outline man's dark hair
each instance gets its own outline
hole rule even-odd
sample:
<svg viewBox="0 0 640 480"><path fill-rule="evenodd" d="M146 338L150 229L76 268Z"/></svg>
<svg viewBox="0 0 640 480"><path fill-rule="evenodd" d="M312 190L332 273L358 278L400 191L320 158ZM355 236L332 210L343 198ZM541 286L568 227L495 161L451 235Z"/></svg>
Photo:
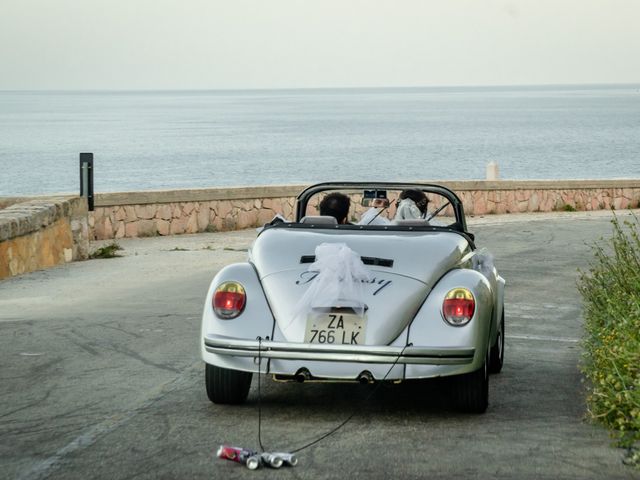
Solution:
<svg viewBox="0 0 640 480"><path fill-rule="evenodd" d="M333 192L326 195L319 204L320 215L325 216L334 216L339 224L345 223L347 218L350 206L350 201L349 197L339 192Z"/></svg>

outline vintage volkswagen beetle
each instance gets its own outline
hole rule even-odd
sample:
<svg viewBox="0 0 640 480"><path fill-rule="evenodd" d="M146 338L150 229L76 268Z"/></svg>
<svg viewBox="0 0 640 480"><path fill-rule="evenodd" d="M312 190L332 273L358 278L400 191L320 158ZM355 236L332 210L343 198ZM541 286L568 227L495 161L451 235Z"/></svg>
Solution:
<svg viewBox="0 0 640 480"><path fill-rule="evenodd" d="M347 183L320 183L305 189L297 198L295 221L267 224L250 248L248 262L226 266L214 278L207 293L202 320L201 354L206 366L206 388L209 399L216 403L242 403L247 398L253 373L271 374L277 380L311 380L377 382L450 377L452 401L460 410L481 413L487 409L489 373L501 371L504 355L504 280L497 274L488 254L477 251L473 235L468 232L461 200L450 190L440 185L399 183ZM308 267L314 265L316 248L323 244L343 244L358 255L370 273L369 279L362 282L364 311L359 315L345 302L336 302L320 312L297 315L296 310L301 298L313 283L318 273ZM332 190L350 194L353 210L367 204L370 197L382 197L386 203L380 210L386 214L393 210L394 195L407 188L422 190L431 202L425 219L364 225L338 224L333 217L318 216L316 207L319 199Z"/></svg>

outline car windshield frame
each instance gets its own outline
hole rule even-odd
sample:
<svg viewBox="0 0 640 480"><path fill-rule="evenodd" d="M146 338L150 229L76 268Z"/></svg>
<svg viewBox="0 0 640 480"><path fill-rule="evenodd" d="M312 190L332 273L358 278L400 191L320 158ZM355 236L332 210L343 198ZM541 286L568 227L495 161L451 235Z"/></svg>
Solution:
<svg viewBox="0 0 640 480"><path fill-rule="evenodd" d="M436 194L445 198L451 206L455 217L455 222L446 226L427 225L423 226L389 225L343 225L332 226L328 228L337 228L349 230L389 230L400 231L413 230L424 231L443 230L456 231L468 235L466 221L462 203L458 196L450 189L441 185L422 183L388 182L325 182L310 186L301 192L296 198L295 221L298 225L306 214L308 204L311 198L320 193L330 191L355 190L395 190L418 189L428 194Z"/></svg>

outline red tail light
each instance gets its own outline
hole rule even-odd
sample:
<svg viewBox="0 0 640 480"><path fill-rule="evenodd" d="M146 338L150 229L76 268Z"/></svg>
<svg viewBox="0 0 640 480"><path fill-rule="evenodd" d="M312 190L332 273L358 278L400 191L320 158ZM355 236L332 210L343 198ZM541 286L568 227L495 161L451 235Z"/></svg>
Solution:
<svg viewBox="0 0 640 480"><path fill-rule="evenodd" d="M213 298L212 304L214 311L219 318L224 319L232 319L238 317L242 312L246 303L246 295L243 286L237 282L224 282L216 288Z"/></svg>
<svg viewBox="0 0 640 480"><path fill-rule="evenodd" d="M443 316L448 323L454 326L461 326L467 324L471 319L475 311L475 300L472 293L467 288L457 288L448 292L443 303Z"/></svg>

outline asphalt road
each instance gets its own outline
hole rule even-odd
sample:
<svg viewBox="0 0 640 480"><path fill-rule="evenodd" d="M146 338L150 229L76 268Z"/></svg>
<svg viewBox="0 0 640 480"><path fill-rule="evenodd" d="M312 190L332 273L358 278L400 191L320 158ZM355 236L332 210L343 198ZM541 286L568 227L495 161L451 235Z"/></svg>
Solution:
<svg viewBox="0 0 640 480"><path fill-rule="evenodd" d="M608 212L491 217L471 221L478 245L493 251L500 274L507 280L506 317L506 364L501 374L490 377L490 407L485 415L460 414L450 409L437 381L424 386L402 385L379 388L368 402L363 402L373 387L347 384L279 384L266 379L262 385L262 438L266 449L285 450L299 447L339 424L355 409L356 417L336 434L300 453L300 464L294 468L253 472L231 462L214 459L214 452L221 443L257 448L258 400L255 375L248 402L242 406L216 406L208 401L204 387L204 367L198 356L199 319L210 277L225 264L243 260L255 231L121 241L124 258L80 262L0 282L0 478L37 479L122 479L345 478L479 478L558 479L640 478L640 473L622 465L623 451L613 447L606 431L585 421L584 391L579 371L581 326L580 300L575 287L578 268L586 268L591 254L588 244L611 232Z"/></svg>

